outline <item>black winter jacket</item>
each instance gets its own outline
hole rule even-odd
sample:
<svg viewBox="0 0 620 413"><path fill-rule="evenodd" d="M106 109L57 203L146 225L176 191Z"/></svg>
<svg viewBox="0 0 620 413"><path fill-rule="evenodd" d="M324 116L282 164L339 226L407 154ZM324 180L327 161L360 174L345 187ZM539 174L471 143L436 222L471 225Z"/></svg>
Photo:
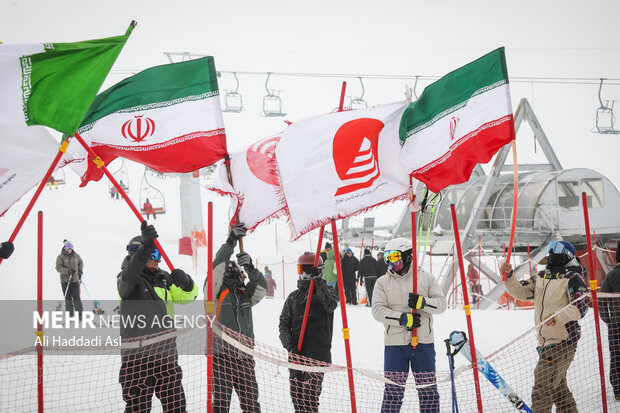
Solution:
<svg viewBox="0 0 620 413"><path fill-rule="evenodd" d="M315 286L311 302L303 344L300 354L327 363L331 363L331 347L333 331L333 313L337 306L338 297L334 288L326 285L324 279L315 280ZM297 285L298 289L292 292L286 299L280 316L279 323L280 340L283 346L290 352L296 352L304 316L308 295L310 280L299 279Z"/></svg>
<svg viewBox="0 0 620 413"><path fill-rule="evenodd" d="M600 318L607 323L620 323L620 294L616 297L599 297L600 309ZM620 293L620 264L618 264L606 275L601 288L601 293Z"/></svg>
<svg viewBox="0 0 620 413"><path fill-rule="evenodd" d="M377 266L377 260L370 255L365 255L362 259L359 265L358 274L358 279L365 277L370 277L378 275Z"/></svg>

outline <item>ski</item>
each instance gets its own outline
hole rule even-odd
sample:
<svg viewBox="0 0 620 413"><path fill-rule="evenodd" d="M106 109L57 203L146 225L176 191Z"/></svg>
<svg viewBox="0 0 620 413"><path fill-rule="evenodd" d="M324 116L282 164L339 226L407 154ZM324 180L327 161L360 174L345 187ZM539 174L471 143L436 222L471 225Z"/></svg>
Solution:
<svg viewBox="0 0 620 413"><path fill-rule="evenodd" d="M476 350L477 365L478 369L514 406L517 410L529 413L533 413L527 404L516 393L496 371L478 350ZM469 345L465 346L464 344L467 340L465 333L461 331L453 331L450 335L450 343L454 346L462 346L460 352L471 364L472 360L471 353Z"/></svg>

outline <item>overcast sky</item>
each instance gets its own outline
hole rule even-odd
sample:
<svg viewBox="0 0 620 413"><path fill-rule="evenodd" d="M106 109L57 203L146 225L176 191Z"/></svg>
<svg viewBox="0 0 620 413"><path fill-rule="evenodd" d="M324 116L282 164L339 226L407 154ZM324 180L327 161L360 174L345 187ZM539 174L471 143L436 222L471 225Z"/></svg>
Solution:
<svg viewBox="0 0 620 413"><path fill-rule="evenodd" d="M620 1L526 1L512 2L488 1L240 1L125 1L44 0L34 1L0 0L0 41L7 43L60 42L105 37L123 33L133 18L138 24L106 83L106 87L126 77L127 72L169 62L163 52L188 52L214 55L217 69L224 71L273 71L268 88L281 90L286 118L292 121L331 110L337 106L341 81L348 80L347 96L360 96L360 81L354 78L318 78L278 76L278 72L410 75L410 80L364 80L365 99L370 105L402 99L405 83L413 84L414 76L441 76L498 47L505 45L514 109L522 98L529 99L564 168L586 167L599 171L620 188L620 169L617 165L617 155L620 151L620 135L592 134L598 102L598 84L553 83L548 80L522 81L543 78L616 79L603 89L603 99L620 99ZM224 114L230 149L259 139L284 128L283 118L260 117L265 76L240 75L240 91L243 95L245 110L242 114ZM519 132L519 162L541 162L541 150L526 133ZM232 76L224 73L219 83L222 91L236 87ZM419 82L417 92L421 93L428 80Z"/></svg>

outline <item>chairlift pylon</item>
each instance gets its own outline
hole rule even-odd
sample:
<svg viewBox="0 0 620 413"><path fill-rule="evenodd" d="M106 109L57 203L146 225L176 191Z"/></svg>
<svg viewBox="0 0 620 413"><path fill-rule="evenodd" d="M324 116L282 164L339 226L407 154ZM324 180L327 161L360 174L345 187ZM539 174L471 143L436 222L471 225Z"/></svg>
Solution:
<svg viewBox="0 0 620 413"><path fill-rule="evenodd" d="M236 72L232 72L236 82L236 87L234 91L225 90L227 91L224 97L225 108L221 111L225 112L240 113L243 109L242 95L238 92L239 87L239 83Z"/></svg>
<svg viewBox="0 0 620 413"><path fill-rule="evenodd" d="M361 77L358 77L362 89L362 93L361 96L357 97L349 97L350 101L350 105L351 109L364 109L368 107L367 102L363 99L365 92L365 90L362 79Z"/></svg>
<svg viewBox="0 0 620 413"><path fill-rule="evenodd" d="M263 97L263 115L267 117L281 117L286 115L286 113L282 112L282 101L279 95L281 91L279 89L275 95L276 90L269 90L268 83L271 73L267 73L267 78L265 84L265 88L268 94Z"/></svg>
<svg viewBox="0 0 620 413"><path fill-rule="evenodd" d="M158 215L166 213L165 200L163 193L154 186L148 181L147 175L147 171L149 168L145 167L145 169L142 180L140 192L140 202L141 214L146 215L145 205L147 198L152 206L154 211L154 214Z"/></svg>
<svg viewBox="0 0 620 413"><path fill-rule="evenodd" d="M614 129L615 117L613 110L615 100L606 100L606 103L604 105L601 96L602 87L603 87L604 78L601 78L599 88L598 95L600 106L596 111L596 129L595 131L601 134L620 134L620 130Z"/></svg>

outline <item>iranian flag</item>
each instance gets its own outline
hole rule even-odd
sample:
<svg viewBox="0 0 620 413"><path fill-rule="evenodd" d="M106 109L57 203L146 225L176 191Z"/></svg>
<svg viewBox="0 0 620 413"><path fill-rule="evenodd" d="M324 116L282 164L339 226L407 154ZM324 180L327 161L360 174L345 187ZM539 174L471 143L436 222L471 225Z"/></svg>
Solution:
<svg viewBox="0 0 620 413"><path fill-rule="evenodd" d="M132 22L125 35L114 37L71 43L53 43L22 45L0 45L0 128L2 124L23 125L44 125L69 135L75 132L117 58L134 26Z"/></svg>
<svg viewBox="0 0 620 413"><path fill-rule="evenodd" d="M515 134L504 48L500 48L450 73L427 87L417 101L411 103L403 115L399 135L402 146L400 158L403 167L435 193L449 185L467 182L476 163L487 163L500 148L515 138Z"/></svg>
<svg viewBox="0 0 620 413"><path fill-rule="evenodd" d="M226 156L226 139L220 105L216 72L213 57L206 57L199 59L152 67L122 81L97 96L78 130L80 134L98 156L107 164L119 156L145 165L159 172L187 173L212 164ZM99 180L104 173L91 162L79 161L87 158L85 151L75 139L71 142L64 162L71 162L72 169L82 177L82 187L90 180Z"/></svg>
<svg viewBox="0 0 620 413"><path fill-rule="evenodd" d="M230 153L230 170L234 187L229 183L227 170L225 162L218 164L213 177L213 186L209 189L231 197L233 209L238 216L239 220L245 224L246 228L252 230L262 222L278 216L283 213L283 206L279 199L278 191L279 187L279 182L272 165L275 150L281 138L282 132L260 140L252 144Z"/></svg>
<svg viewBox="0 0 620 413"><path fill-rule="evenodd" d="M399 163L400 146L398 134L402 115L409 103L403 101L367 109L330 113L298 121L287 127L275 151L275 161L281 187L278 191L285 202L294 238L298 238L305 233L328 223L332 219L343 218L379 205L405 196L409 186L409 176Z"/></svg>

